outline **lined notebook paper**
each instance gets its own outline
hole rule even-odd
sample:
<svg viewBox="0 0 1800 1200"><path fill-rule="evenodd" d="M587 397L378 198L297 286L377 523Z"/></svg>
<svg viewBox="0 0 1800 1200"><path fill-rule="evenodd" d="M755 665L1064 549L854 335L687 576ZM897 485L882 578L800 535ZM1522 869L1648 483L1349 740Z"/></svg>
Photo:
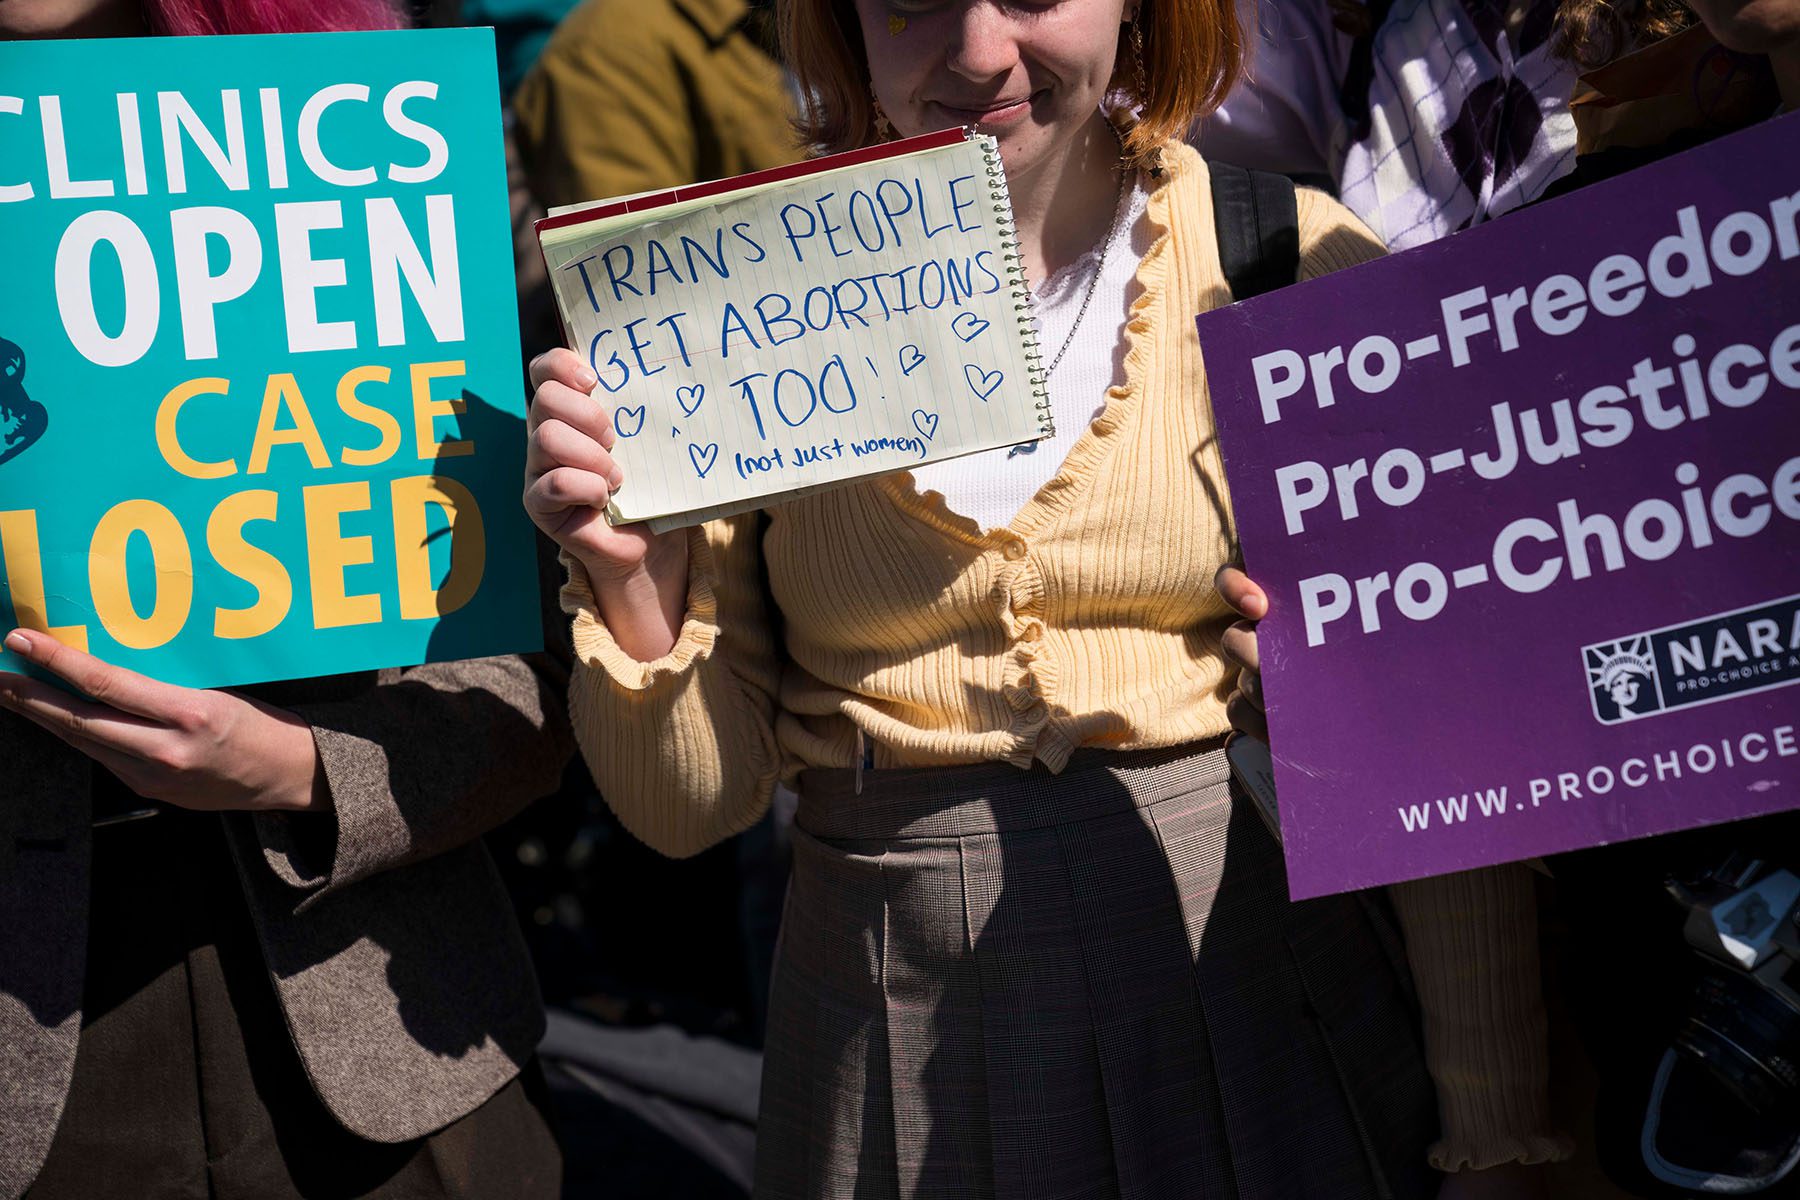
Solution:
<svg viewBox="0 0 1800 1200"><path fill-rule="evenodd" d="M954 130L749 176L559 211L537 224L538 234L570 345L591 364L619 440L613 452L626 477L607 514L614 524L646 520L662 530L760 507L799 493L959 455L1041 439L1054 432L1003 173L992 138Z"/></svg>

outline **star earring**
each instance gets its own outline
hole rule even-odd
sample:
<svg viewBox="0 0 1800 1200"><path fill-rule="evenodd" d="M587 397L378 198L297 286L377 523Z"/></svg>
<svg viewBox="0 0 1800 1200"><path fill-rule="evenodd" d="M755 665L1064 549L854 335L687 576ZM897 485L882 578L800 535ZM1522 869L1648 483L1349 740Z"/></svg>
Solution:
<svg viewBox="0 0 1800 1200"><path fill-rule="evenodd" d="M877 141L885 143L895 140L895 131L884 110L871 82L870 89L870 96L872 107L872 120Z"/></svg>

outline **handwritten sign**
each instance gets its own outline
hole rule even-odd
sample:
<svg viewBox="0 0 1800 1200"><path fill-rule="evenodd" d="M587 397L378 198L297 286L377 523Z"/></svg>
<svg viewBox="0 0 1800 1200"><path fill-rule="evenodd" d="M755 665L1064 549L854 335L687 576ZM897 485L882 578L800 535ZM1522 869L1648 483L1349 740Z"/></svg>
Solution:
<svg viewBox="0 0 1800 1200"><path fill-rule="evenodd" d="M599 376L596 397L609 408L627 481L615 504L620 520L706 511L880 471L1041 437L1048 427L1013 252L1003 181L988 141L953 135L930 150L766 184L750 181L742 193L603 221L593 230L544 235L546 256L572 340Z"/></svg>
<svg viewBox="0 0 1800 1200"><path fill-rule="evenodd" d="M1800 446L1800 118L1787 117L1437 244L1200 317L1199 327L1248 570L1270 591L1272 609L1259 634L1291 890L1299 898L1800 807Z"/></svg>
<svg viewBox="0 0 1800 1200"><path fill-rule="evenodd" d="M48 630L68 643L171 682L207 687L496 653L541 645L532 534L518 507L523 410L492 34L466 30L226 38L0 43L0 250L8 269L0 304L0 620Z"/></svg>

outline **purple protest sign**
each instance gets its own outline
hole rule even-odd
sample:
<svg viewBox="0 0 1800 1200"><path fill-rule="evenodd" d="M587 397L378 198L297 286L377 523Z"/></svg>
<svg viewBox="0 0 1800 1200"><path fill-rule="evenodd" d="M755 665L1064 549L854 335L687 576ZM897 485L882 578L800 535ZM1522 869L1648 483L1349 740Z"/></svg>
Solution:
<svg viewBox="0 0 1800 1200"><path fill-rule="evenodd" d="M1272 597L1259 637L1291 894L1300 898L1800 807L1800 556L1800 116L1783 118L1427 247L1203 315L1198 325L1247 568Z"/></svg>

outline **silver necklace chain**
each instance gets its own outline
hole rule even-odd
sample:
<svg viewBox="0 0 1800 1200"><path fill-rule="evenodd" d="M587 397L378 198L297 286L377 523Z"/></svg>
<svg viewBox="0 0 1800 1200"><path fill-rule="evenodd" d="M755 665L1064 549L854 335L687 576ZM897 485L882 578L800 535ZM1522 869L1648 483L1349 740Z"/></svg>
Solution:
<svg viewBox="0 0 1800 1200"><path fill-rule="evenodd" d="M1067 335L1045 372L1046 381L1056 369L1070 348L1095 295L1104 270L1106 259L1112 244L1116 239L1126 203L1132 172L1123 160L1124 143L1119 131L1109 121L1108 126L1120 143L1121 152L1119 189L1109 226L1099 246L1099 254L1081 304Z"/></svg>

